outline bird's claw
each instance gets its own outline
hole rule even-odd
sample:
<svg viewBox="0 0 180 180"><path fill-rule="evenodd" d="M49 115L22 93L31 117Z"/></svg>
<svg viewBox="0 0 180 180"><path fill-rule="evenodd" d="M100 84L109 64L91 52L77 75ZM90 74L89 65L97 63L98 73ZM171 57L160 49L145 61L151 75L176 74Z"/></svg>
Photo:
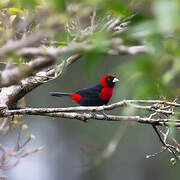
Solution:
<svg viewBox="0 0 180 180"><path fill-rule="evenodd" d="M108 120L108 117L106 113L102 112L101 113L104 117L105 120ZM92 112L90 112L90 114L92 117L92 118L96 119L96 114Z"/></svg>
<svg viewBox="0 0 180 180"><path fill-rule="evenodd" d="M96 114L92 112L90 112L90 116L91 115L93 119L96 119Z"/></svg>
<svg viewBox="0 0 180 180"><path fill-rule="evenodd" d="M88 120L87 119L82 121L85 123L88 123Z"/></svg>
<svg viewBox="0 0 180 180"><path fill-rule="evenodd" d="M105 120L108 120L108 117L106 113L102 112L101 112L104 117Z"/></svg>

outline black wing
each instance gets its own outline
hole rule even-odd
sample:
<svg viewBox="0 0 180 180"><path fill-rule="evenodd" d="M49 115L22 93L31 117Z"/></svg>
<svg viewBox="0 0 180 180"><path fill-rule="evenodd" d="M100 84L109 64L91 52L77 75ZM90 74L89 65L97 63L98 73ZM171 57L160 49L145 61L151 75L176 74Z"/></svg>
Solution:
<svg viewBox="0 0 180 180"><path fill-rule="evenodd" d="M102 100L99 98L99 94L101 93L102 88L100 84L94 86L93 87L87 88L85 88L77 92L76 93L80 95L81 95L82 98L81 99L79 103L82 106L100 106L108 103L108 101Z"/></svg>
<svg viewBox="0 0 180 180"><path fill-rule="evenodd" d="M77 92L76 93L81 95L83 97L99 97L99 95L101 92L102 88L100 84L87 88L84 88L80 90Z"/></svg>

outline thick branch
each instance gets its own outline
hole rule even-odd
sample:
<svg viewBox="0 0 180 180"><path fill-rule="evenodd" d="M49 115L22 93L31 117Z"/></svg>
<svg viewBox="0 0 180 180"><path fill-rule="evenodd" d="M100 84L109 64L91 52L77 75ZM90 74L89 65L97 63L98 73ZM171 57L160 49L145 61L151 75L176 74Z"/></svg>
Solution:
<svg viewBox="0 0 180 180"><path fill-rule="evenodd" d="M5 87L19 83L20 80L29 76L51 65L55 62L55 59L51 57L40 57L29 63L19 66L7 66L7 68L3 71L2 72L0 76L0 87Z"/></svg>
<svg viewBox="0 0 180 180"><path fill-rule="evenodd" d="M23 48L18 51L17 52L18 55L23 56L32 56L30 57L39 56L58 57L66 53L82 53L90 51L96 48L91 44L90 44L82 42L80 43L73 43L65 47L58 49L60 48L50 48L46 50L45 50L41 48L36 48L32 47ZM146 46L142 45L136 46L127 46L122 44L122 40L118 38L117 38L104 42L107 47L102 53L105 53L110 55L114 55L129 54L134 55L136 54L149 52L149 50Z"/></svg>
<svg viewBox="0 0 180 180"><path fill-rule="evenodd" d="M5 45L0 48L0 55L1 57L6 55L9 52L17 50L23 47L28 47L38 45L36 44L40 42L40 40L41 40L46 36L47 32L39 31L38 31L27 37L24 37L23 39L16 41L9 40Z"/></svg>
<svg viewBox="0 0 180 180"><path fill-rule="evenodd" d="M50 80L55 78L57 69L60 75L65 65L65 63L66 61L66 66L68 66L70 65L78 59L80 58L80 55L77 54L77 55L70 56L67 60L62 62L62 63L58 65L56 69L54 68L50 69L47 71L42 71L38 73L34 76L31 76L21 81L20 84L12 86L6 88L2 88L1 92L0 93L0 105L1 107L5 107L10 109L13 108L14 104L28 93L40 85Z"/></svg>

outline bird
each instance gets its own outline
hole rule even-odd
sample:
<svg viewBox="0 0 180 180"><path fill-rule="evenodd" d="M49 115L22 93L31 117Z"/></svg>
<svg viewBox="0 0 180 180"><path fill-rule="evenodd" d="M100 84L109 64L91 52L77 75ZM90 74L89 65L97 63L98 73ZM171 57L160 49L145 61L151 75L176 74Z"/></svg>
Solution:
<svg viewBox="0 0 180 180"><path fill-rule="evenodd" d="M110 74L106 74L108 75L103 76L99 83L97 85L87 88L82 89L74 93L58 92L50 92L50 95L59 97L66 96L70 97L71 99L72 100L77 103L81 106L98 106L107 105L113 94L113 89L115 85L115 83L119 81L116 77Z"/></svg>

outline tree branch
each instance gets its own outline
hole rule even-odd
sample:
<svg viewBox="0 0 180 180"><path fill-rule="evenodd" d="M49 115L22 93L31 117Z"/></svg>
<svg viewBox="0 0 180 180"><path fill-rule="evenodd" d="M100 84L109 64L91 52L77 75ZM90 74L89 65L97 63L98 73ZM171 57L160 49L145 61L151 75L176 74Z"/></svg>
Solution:
<svg viewBox="0 0 180 180"><path fill-rule="evenodd" d="M1 92L0 93L0 107L3 108L10 108L8 109L16 108L16 104L18 100L19 100L23 97L28 93L40 85L48 81L56 78L57 77L56 72L58 71L60 75L63 70L66 64L67 67L81 57L79 54L77 54L72 56L71 56L64 61L55 68L53 68L46 70L38 72L35 76L31 76L21 81L20 84L7 87L8 88L2 88Z"/></svg>
<svg viewBox="0 0 180 180"><path fill-rule="evenodd" d="M15 51L22 48L23 47L28 47L38 45L36 44L40 42L40 40L41 40L46 36L47 32L39 31L34 33L29 36L28 36L16 41L10 40L0 48L0 57L4 56L9 52Z"/></svg>
<svg viewBox="0 0 180 180"><path fill-rule="evenodd" d="M95 46L86 42L74 43L74 42L65 47L59 48L54 48L52 47L46 50L42 49L43 48L31 47L23 48L17 51L17 54L21 56L28 57L41 56L56 57L56 58L67 53L83 53L94 50L95 48ZM122 44L122 40L119 38L115 38L105 42L105 45L107 45L107 47L102 53L108 54L111 55L119 55L124 54L122 55L129 54L134 55L136 54L149 52L150 50L144 45L131 46L127 46Z"/></svg>
<svg viewBox="0 0 180 180"><path fill-rule="evenodd" d="M80 120L82 121L86 121L90 119L102 120L113 121L134 121L140 123L147 124L151 124L157 126L166 126L173 125L179 128L180 124L180 120L176 120L168 118L154 119L153 120L151 116L149 117L145 117L143 118L139 116L121 116L107 115L107 120L103 115L88 113L76 113L76 111L85 111L96 112L106 110L110 110L123 106L131 105L132 101L133 103L146 102L144 103L153 102L158 102L161 104L170 104L170 102L159 101L155 100L124 100L110 105L94 107L95 106L89 107L77 107L57 108L29 108L13 110L3 109L1 112L0 116L2 117L6 117L16 115L37 115L53 117L67 118ZM156 112L161 113L163 114L167 112L168 116L170 114L170 111L165 111L161 110L161 107L152 109L155 105L154 104L150 106L132 106L137 109L141 108L147 110ZM176 103L172 105L180 105ZM156 106L158 106L157 103Z"/></svg>
<svg viewBox="0 0 180 180"><path fill-rule="evenodd" d="M169 110L166 111L161 109L165 109L165 107L159 107L162 105L170 105L176 107L180 107L180 104L166 101L158 100L123 100L109 105L101 106L80 106L76 107L58 108L29 108L14 110L13 110L8 111L12 113L12 114L9 115L13 115L17 113L25 114L28 113L44 113L63 112L68 112L87 111L91 111L95 112L107 110L112 110L116 108L126 106L130 106L139 109L147 110L156 112L164 114L174 114L174 112ZM144 105L134 104L136 103L147 103L152 105ZM169 106L168 108L170 108Z"/></svg>
<svg viewBox="0 0 180 180"><path fill-rule="evenodd" d="M6 87L12 85L18 84L20 80L29 76L51 65L55 62L55 59L51 57L40 57L31 62L23 65L17 66L12 66L14 65L8 66L3 70L0 76L0 87Z"/></svg>

